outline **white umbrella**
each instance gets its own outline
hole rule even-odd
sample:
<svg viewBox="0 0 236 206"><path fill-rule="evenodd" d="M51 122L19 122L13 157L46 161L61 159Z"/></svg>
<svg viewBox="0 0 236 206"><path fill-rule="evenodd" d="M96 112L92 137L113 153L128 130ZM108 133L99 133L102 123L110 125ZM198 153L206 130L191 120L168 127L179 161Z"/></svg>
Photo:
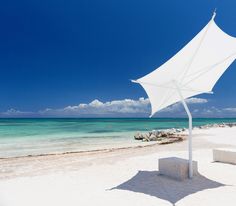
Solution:
<svg viewBox="0 0 236 206"><path fill-rule="evenodd" d="M203 93L212 93L212 90L217 81L225 71L236 58L236 38L230 36L221 30L216 24L214 20L216 14L215 12L207 25L183 48L175 55L165 63L155 70L141 78L131 81L142 85L148 96L151 104L152 112L150 117L160 110L181 100L189 118L189 177L192 178L192 117L184 99Z"/></svg>

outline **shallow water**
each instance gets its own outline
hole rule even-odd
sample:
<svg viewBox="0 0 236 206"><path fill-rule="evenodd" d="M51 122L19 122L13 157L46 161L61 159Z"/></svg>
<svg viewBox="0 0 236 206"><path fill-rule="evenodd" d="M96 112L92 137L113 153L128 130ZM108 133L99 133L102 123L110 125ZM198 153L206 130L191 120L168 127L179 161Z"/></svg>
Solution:
<svg viewBox="0 0 236 206"><path fill-rule="evenodd" d="M108 148L112 148L137 145L137 141L132 138L137 131L148 131L156 129L179 128L187 127L188 124L187 119L181 118L102 118L74 118L72 119L0 119L0 157L10 157L32 155L47 154L69 152L94 150ZM227 122L236 122L236 119L199 119L193 119L194 126L198 126L207 124Z"/></svg>

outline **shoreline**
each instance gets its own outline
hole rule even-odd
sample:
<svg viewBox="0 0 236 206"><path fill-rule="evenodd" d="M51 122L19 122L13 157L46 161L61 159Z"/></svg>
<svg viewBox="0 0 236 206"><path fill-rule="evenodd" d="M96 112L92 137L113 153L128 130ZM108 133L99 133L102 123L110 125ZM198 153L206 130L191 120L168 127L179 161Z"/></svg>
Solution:
<svg viewBox="0 0 236 206"><path fill-rule="evenodd" d="M151 155L159 155L166 152L171 153L174 151L179 152L184 152L187 156L188 141L184 141L168 144L160 145L154 141L150 144L146 145L109 149L81 152L70 152L66 153L32 156L1 158L0 161L0 180L4 180L21 177L29 177L60 173L69 173L75 170L84 169L93 165L114 164L138 157L143 157ZM193 134L193 152L200 150L207 150L219 147L236 147L236 138L233 137L236 132L236 127L216 127L208 127L200 129L195 128L195 132ZM226 139L221 137L226 137Z"/></svg>
<svg viewBox="0 0 236 206"><path fill-rule="evenodd" d="M123 150L135 148L143 148L150 147L154 145L158 145L161 147L166 144L175 144L179 142L184 141L187 139L188 129L184 128L170 128L168 129L163 129L144 132L140 132L140 134L145 134L153 132L162 132L165 134L177 135L178 137L182 137L182 140L178 141L168 142L164 143L156 141L157 140L146 141L142 141L142 139L135 139L135 135L138 133L134 134L134 140L133 138L134 143L137 143L135 145L131 145L127 143L126 142L127 146L114 147L97 149L86 150L78 151L67 151L63 152L35 154L29 155L16 156L4 157L0 157L0 160L8 160L15 159L40 157L59 156L77 154L85 154L83 155L90 154L108 152ZM208 124L201 126L193 127L193 131L197 129L204 130L204 129L219 128L229 128L234 127L236 126L236 122L232 122L232 123L209 124ZM168 136L165 138L168 139Z"/></svg>
<svg viewBox="0 0 236 206"><path fill-rule="evenodd" d="M0 160L16 159L25 158L41 157L54 156L59 156L75 154L88 154L107 152L117 151L122 150L136 148L143 148L150 147L155 145L159 145L159 143L155 142L153 142L148 144L142 145L137 145L133 146L121 147L105 149L98 149L83 151L74 151L68 152L54 153L50 153L31 155L20 156L10 157L0 157Z"/></svg>

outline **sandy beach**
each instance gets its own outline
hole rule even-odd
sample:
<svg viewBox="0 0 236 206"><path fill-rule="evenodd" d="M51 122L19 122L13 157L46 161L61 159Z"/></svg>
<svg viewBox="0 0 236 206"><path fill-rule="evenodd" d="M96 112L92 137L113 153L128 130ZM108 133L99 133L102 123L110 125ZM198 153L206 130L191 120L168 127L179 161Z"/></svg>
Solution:
<svg viewBox="0 0 236 206"><path fill-rule="evenodd" d="M87 205L143 205L228 205L235 205L236 201L236 166L234 165L213 162L212 153L213 148L227 147L236 148L236 127L232 128L221 128L199 129L194 129L193 146L193 159L198 161L200 175L195 177L191 180L180 182L158 175L158 158L167 157L176 157L187 158L187 141L166 145L161 145L153 144L149 146L98 151L93 152L43 156L0 159L0 206L21 206L55 205L59 206L64 205Z"/></svg>
<svg viewBox="0 0 236 206"><path fill-rule="evenodd" d="M236 0L225 1L115 1L47 1L2 1L0 40L1 44L0 119L0 206L236 206L236 62Z"/></svg>

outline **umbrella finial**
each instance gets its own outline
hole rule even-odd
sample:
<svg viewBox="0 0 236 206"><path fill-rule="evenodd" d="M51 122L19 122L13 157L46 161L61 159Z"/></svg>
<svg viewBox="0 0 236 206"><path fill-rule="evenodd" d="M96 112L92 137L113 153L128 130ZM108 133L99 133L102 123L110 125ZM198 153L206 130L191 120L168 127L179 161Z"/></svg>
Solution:
<svg viewBox="0 0 236 206"><path fill-rule="evenodd" d="M213 21L216 15L217 8L215 8L212 16L212 19Z"/></svg>

